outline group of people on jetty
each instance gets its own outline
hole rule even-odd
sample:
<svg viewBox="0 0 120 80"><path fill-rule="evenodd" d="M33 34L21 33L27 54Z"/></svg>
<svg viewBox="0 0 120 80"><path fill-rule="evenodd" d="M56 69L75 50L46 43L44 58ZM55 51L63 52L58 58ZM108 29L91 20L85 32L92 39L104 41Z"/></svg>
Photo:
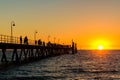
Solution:
<svg viewBox="0 0 120 80"><path fill-rule="evenodd" d="M73 54L78 52L77 51L76 42L75 44L72 40L72 45L64 45L53 43L50 42L50 41L46 44L43 40L42 42L40 38L39 40L35 40L35 43L33 44L41 46L45 46L56 47L54 46L61 47L65 47L69 48L72 47L72 52ZM22 42L23 40L22 41L22 36L20 36L20 44L23 44L28 45L28 43L29 45L27 36L24 37L24 43Z"/></svg>
<svg viewBox="0 0 120 80"><path fill-rule="evenodd" d="M33 43L33 45L44 46L53 47L64 48L62 47L67 48L71 48L72 50L72 54L77 53L77 44L72 41L72 45L67 45L54 43L51 43L49 40L48 43L46 43L43 41L41 39L32 41L32 44L30 40L28 43L28 39L29 40L27 36L26 35L23 39L21 35L20 37L20 44L29 45L30 42L31 46Z"/></svg>
<svg viewBox="0 0 120 80"><path fill-rule="evenodd" d="M41 39L37 40L39 41L35 40L35 45L38 45L36 44L41 45L43 44L44 46L45 44L44 40L42 43ZM24 44L28 45L29 44L28 39L28 37L26 35L24 38ZM21 35L20 38L20 44L23 44L23 39Z"/></svg>
<svg viewBox="0 0 120 80"><path fill-rule="evenodd" d="M28 39L26 35L24 39L24 44L27 44L28 46ZM20 36L20 44L22 44L22 40L23 42L22 37L22 36Z"/></svg>
<svg viewBox="0 0 120 80"><path fill-rule="evenodd" d="M59 44L53 43L50 42L50 41L46 44L45 42L40 39L39 40L35 40L34 43L35 45L46 46L64 46ZM23 39L22 36L20 36L20 44L22 44L29 45L29 41L27 40L29 40L27 36L26 35ZM67 47L71 45L63 45ZM30 43L31 45L31 40ZM23 43L23 41L24 41L24 42ZM32 41L32 43L33 43L33 42Z"/></svg>

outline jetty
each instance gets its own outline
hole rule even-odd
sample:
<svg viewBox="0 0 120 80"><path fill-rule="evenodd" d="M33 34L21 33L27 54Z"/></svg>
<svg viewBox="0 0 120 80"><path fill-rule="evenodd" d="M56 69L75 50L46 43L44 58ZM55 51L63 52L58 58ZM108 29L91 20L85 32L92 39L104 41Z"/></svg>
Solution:
<svg viewBox="0 0 120 80"><path fill-rule="evenodd" d="M0 35L0 45L1 55L0 60L1 58L1 64L5 64L5 65L13 63L11 64L20 64L28 62L30 62L38 60L45 58L56 56L64 54L71 54L69 53L73 54L77 53L77 50L76 43L72 42L72 44L70 45L61 44L53 43L48 42L48 43L43 42L40 44L35 44L37 43L33 41L35 40L28 40L28 42L26 43L24 42L23 44L24 39L20 38L21 37L16 37L4 35ZM8 50L9 52L9 58L8 58L7 54L8 56Z"/></svg>

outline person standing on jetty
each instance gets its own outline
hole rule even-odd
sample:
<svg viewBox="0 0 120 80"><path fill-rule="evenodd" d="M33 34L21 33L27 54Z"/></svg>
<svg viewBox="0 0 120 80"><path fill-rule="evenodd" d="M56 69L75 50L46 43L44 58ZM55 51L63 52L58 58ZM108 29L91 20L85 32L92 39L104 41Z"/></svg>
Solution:
<svg viewBox="0 0 120 80"><path fill-rule="evenodd" d="M22 44L22 36L20 36L20 44Z"/></svg>
<svg viewBox="0 0 120 80"><path fill-rule="evenodd" d="M37 45L37 40L35 40L35 45Z"/></svg>
<svg viewBox="0 0 120 80"><path fill-rule="evenodd" d="M43 46L45 46L45 42L43 40Z"/></svg>
<svg viewBox="0 0 120 80"><path fill-rule="evenodd" d="M38 41L38 45L42 45L42 42L40 38Z"/></svg>
<svg viewBox="0 0 120 80"><path fill-rule="evenodd" d="M26 35L24 39L24 44L27 44L28 46L28 39Z"/></svg>

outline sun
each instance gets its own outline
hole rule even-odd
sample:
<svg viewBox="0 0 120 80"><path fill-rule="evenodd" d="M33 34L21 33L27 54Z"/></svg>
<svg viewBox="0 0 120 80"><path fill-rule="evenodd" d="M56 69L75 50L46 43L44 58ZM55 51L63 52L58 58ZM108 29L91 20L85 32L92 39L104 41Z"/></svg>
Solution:
<svg viewBox="0 0 120 80"><path fill-rule="evenodd" d="M99 45L98 48L98 50L103 50L105 48L101 45Z"/></svg>
<svg viewBox="0 0 120 80"><path fill-rule="evenodd" d="M110 49L110 41L106 39L95 39L95 41L94 39L92 43L91 41L91 49L99 50L103 50Z"/></svg>

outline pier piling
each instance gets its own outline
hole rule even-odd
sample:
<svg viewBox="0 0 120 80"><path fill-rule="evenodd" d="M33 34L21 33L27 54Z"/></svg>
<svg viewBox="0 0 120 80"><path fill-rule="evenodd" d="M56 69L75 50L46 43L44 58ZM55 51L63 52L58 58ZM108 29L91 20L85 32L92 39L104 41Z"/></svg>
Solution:
<svg viewBox="0 0 120 80"><path fill-rule="evenodd" d="M44 45L38 45L30 44L30 42L28 46L28 44L22 44L21 42L17 41L16 43L16 40L18 40L18 37L13 38L15 37L13 37L12 44L9 39L10 39L11 36L7 36L7 37L4 35L0 35L0 48L2 53L1 60L2 64L3 62L5 63L10 62L14 62L18 64L19 63L25 62L29 62L42 59L43 58L52 57L50 56L55 56L63 54L66 54L70 52L71 50L72 54L75 54L77 51L76 43L72 42L72 45L66 45L50 43L47 45L46 46L44 42ZM13 51L10 52L12 52L11 61L7 59L6 53L7 49L8 51L9 49Z"/></svg>

